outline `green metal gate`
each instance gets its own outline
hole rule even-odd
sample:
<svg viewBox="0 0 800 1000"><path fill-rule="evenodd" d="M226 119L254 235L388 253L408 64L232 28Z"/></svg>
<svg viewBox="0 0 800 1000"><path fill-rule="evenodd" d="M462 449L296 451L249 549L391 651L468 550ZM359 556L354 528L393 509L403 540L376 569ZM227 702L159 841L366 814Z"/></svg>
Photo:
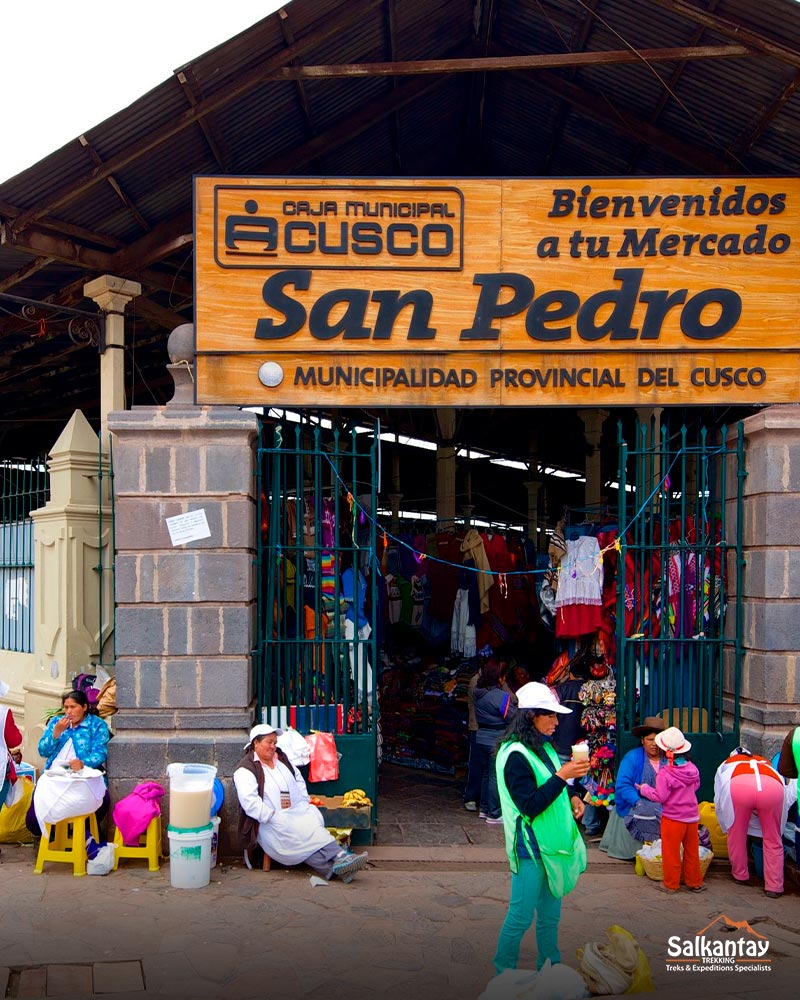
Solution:
<svg viewBox="0 0 800 1000"><path fill-rule="evenodd" d="M292 725L304 734L313 729L336 732L337 749L341 755L338 781L313 784L310 791L328 796L356 787L364 789L376 804L378 719L376 693L377 671L378 579L376 560L376 509L379 484L379 427L360 420L358 425L323 421L318 416L284 414L279 420L261 419L258 456L259 495L258 516L258 644L255 653L255 679L260 719L274 725ZM348 596L358 599L357 586L348 586L347 567L351 567L350 581L364 580L366 627L347 623Z"/></svg>
<svg viewBox="0 0 800 1000"><path fill-rule="evenodd" d="M744 435L741 423L734 428L682 427L673 434L665 421L654 441L654 425L638 424L632 448L619 429L619 531L617 607L617 717L619 751L623 753L637 742L630 729L647 716L664 716L666 724L681 727L693 744L692 754L703 775L702 797L713 797L713 776L720 760L739 743L742 642L742 521L744 466Z"/></svg>

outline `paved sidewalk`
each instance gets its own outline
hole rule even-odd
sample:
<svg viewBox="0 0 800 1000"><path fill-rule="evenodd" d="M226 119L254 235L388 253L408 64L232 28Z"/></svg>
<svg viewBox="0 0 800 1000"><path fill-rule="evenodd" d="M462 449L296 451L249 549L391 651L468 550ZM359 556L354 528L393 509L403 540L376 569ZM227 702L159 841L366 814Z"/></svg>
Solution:
<svg viewBox="0 0 800 1000"><path fill-rule="evenodd" d="M312 887L307 870L252 871L226 864L214 869L210 886L192 891L171 888L168 865L151 875L142 862L126 862L111 876L75 879L65 865L48 865L43 876L33 875L33 848L3 845L0 869L4 905L0 931L0 994L7 980L12 997L24 985L28 995L61 999L101 996L115 1000L181 998L372 1000L470 1000L481 995L493 973L491 959L507 903L509 879L499 847L419 848L380 846L371 851L372 865L351 883ZM632 865L611 862L592 847L589 868L564 904L560 940L563 961L576 966L575 950L589 941L605 941L605 929L616 922L634 933L648 956L659 997L785 1000L796 994L800 975L800 896L769 900L760 888L735 886L724 865L711 869L707 893L664 896L647 879L634 876ZM711 923L707 936L727 941L741 932L725 930L722 914L734 921L746 921L769 942L770 972L668 972L665 962L668 937L690 938ZM524 940L520 967L532 968L536 959L532 933Z"/></svg>

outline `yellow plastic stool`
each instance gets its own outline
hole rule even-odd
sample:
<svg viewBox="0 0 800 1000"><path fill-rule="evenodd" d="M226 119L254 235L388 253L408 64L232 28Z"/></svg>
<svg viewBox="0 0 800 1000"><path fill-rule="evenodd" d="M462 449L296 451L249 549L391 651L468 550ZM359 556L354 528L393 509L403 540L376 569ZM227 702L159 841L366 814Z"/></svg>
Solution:
<svg viewBox="0 0 800 1000"><path fill-rule="evenodd" d="M34 873L42 874L45 862L62 862L72 864L74 877L86 876L87 857L86 853L87 823L89 831L95 840L99 840L98 824L95 813L91 813L56 822L52 842L51 838L52 824L46 824L44 833L40 842Z"/></svg>
<svg viewBox="0 0 800 1000"><path fill-rule="evenodd" d="M158 871L160 867L159 860L162 855L161 848L161 819L159 814L151 820L145 832L140 835L138 845L128 846L124 844L121 831L117 828L114 835L114 843L116 847L114 863L114 870L117 870L119 858L127 858L148 859L148 871Z"/></svg>

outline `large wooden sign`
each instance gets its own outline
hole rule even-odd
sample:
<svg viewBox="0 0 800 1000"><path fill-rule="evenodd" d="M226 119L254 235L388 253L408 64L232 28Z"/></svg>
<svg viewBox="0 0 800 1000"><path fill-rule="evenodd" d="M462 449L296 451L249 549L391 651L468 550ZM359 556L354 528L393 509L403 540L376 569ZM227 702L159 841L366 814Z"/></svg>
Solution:
<svg viewBox="0 0 800 1000"><path fill-rule="evenodd" d="M196 396L198 403L327 406L639 405L796 402L800 397L800 337L798 331L800 228L800 180L767 178L376 180L198 177L195 182Z"/></svg>

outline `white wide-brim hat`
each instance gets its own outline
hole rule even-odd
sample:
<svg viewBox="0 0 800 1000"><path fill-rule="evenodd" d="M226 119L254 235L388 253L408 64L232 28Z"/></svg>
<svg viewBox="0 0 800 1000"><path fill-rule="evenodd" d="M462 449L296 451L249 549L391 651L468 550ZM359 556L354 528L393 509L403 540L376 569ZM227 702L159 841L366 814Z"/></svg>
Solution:
<svg viewBox="0 0 800 1000"><path fill-rule="evenodd" d="M655 744L664 752L680 754L690 752L692 744L685 737L681 730L676 727L671 727L659 733L655 736Z"/></svg>
<svg viewBox="0 0 800 1000"><path fill-rule="evenodd" d="M522 709L540 710L546 712L555 712L561 714L570 714L573 710L560 704L548 686L538 682L528 682L520 687L516 693L518 707Z"/></svg>
<svg viewBox="0 0 800 1000"><path fill-rule="evenodd" d="M254 739L274 733L279 736L283 735L283 730L280 728L272 726L268 724L258 724L250 730L248 741L244 748L246 750L250 748Z"/></svg>

